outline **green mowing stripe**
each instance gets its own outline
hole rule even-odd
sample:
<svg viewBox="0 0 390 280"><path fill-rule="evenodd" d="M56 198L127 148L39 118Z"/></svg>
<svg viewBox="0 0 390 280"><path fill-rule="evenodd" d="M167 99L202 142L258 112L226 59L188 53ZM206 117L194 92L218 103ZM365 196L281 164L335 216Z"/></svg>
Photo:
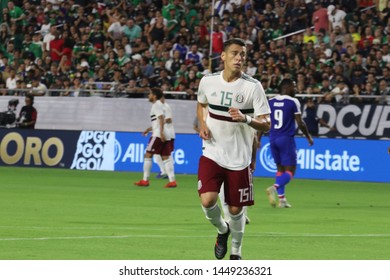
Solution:
<svg viewBox="0 0 390 280"><path fill-rule="evenodd" d="M35 241L58 240L63 240L86 239L107 239L130 238L169 238L173 239L178 238L186 238L184 239L193 238L213 238L215 235L124 235L122 236L80 236L58 237L50 237L28 238L0 238L0 241ZM285 237L326 237L331 237L329 238L338 237L360 237L364 238L371 237L390 237L390 233L388 234L281 234L265 233L263 234L247 234L246 237L278 237L276 238Z"/></svg>
<svg viewBox="0 0 390 280"><path fill-rule="evenodd" d="M67 260L136 259L142 260L153 259L159 260L180 259L214 259L213 248L217 231L205 218L200 206L197 190L197 175L177 175L178 189L165 189L166 180L154 178L152 173L149 188L137 188L132 184L143 176L139 173L86 171L34 168L0 167L0 259L32 260L39 259ZM363 259L367 260L390 259L390 252L384 248L390 248L390 233L388 223L390 184L293 179L286 188L286 195L293 208L289 209L270 208L264 190L274 182L273 178L255 178L254 182L256 204L247 211L252 222L246 227L242 251L244 259L289 259L293 260L308 259Z"/></svg>

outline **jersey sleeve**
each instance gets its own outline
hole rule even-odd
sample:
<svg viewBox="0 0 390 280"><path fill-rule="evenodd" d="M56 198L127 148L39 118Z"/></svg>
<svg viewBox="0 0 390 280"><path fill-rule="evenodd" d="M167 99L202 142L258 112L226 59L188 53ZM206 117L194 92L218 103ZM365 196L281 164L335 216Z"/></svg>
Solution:
<svg viewBox="0 0 390 280"><path fill-rule="evenodd" d="M164 116L164 109L163 104L159 101L158 100L155 104L154 113L156 117Z"/></svg>
<svg viewBox="0 0 390 280"><path fill-rule="evenodd" d="M295 98L293 98L294 103L295 105L293 109L294 110L294 114L301 114L301 106L299 100Z"/></svg>
<svg viewBox="0 0 390 280"><path fill-rule="evenodd" d="M254 116L266 115L271 113L270 107L264 90L260 82L257 82L255 86L254 99L253 97L254 112Z"/></svg>
<svg viewBox="0 0 390 280"><path fill-rule="evenodd" d="M164 105L166 109L165 114L165 118L168 119L172 119L172 110L169 104L167 103L164 104Z"/></svg>
<svg viewBox="0 0 390 280"><path fill-rule="evenodd" d="M197 100L200 103L204 104L208 104L207 98L205 94L205 78L203 77L200 81L198 89Z"/></svg>

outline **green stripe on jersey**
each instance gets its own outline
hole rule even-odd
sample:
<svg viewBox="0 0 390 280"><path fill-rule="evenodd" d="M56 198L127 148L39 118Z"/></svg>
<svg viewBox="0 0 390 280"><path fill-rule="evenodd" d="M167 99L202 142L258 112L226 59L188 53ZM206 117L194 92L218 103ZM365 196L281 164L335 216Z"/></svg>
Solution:
<svg viewBox="0 0 390 280"><path fill-rule="evenodd" d="M259 81L246 74L244 74L240 77L247 81L254 83L258 82Z"/></svg>

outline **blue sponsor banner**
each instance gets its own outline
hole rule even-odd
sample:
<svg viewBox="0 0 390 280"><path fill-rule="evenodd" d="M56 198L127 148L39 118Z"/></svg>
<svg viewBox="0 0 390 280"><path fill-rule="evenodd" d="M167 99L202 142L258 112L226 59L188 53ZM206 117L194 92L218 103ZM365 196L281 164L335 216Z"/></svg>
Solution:
<svg viewBox="0 0 390 280"><path fill-rule="evenodd" d="M149 138L138 132L74 131L16 130L0 130L0 165L33 166L94 170L109 170L139 172L143 172L143 158ZM297 165L296 178L360 181L375 182L390 182L390 156L388 152L390 141L382 140L364 140L315 138L313 147L309 147L306 138L297 137ZM202 153L202 142L197 134L177 134L173 156L175 164L175 173L180 174L197 174L199 157ZM262 137L261 149L257 152L257 167L254 175L262 177L275 177L276 167L269 146L269 137ZM157 165L153 164L152 172L158 173L159 169Z"/></svg>
<svg viewBox="0 0 390 280"><path fill-rule="evenodd" d="M390 182L390 156L388 153L389 141L379 140L326 139L324 138L316 138L313 146L309 147L306 138L297 137L297 157L298 161L297 165L296 178L360 181L383 182ZM122 171L131 171L142 172L143 166L143 158L149 137L145 137L140 133L136 133L116 132L115 165L115 170ZM197 174L198 162L202 152L201 145L201 140L197 134L178 134L175 141L175 152L172 154L175 162L175 172L179 174ZM269 146L269 137L263 137L261 148L258 152L257 157L257 167L254 175L261 177L275 177L276 167ZM157 173L159 170L157 165L153 164L152 172Z"/></svg>
<svg viewBox="0 0 390 280"><path fill-rule="evenodd" d="M143 159L145 151L149 138L144 136L140 133L116 132L115 155L114 162L115 160L115 170L121 171L143 172ZM201 140L198 135L190 134L179 134L175 140L175 150L172 156L175 163L175 172L185 174L196 174L198 167L198 161L201 154ZM159 172L158 166L153 163L152 172Z"/></svg>
<svg viewBox="0 0 390 280"><path fill-rule="evenodd" d="M11 166L49 167L60 168L69 168L71 164L76 151L77 143L80 133L80 131L66 131L44 130L18 129L0 129L0 166L6 165Z"/></svg>
<svg viewBox="0 0 390 280"><path fill-rule="evenodd" d="M363 140L341 139L332 139L318 138L314 139L314 145L309 147L306 138L296 137L297 149L297 165L296 178L319 179L355 181L380 182L390 182L390 156L388 153L390 142L382 140ZM271 154L268 137L263 137L261 142L262 146L258 154L258 162L255 176L275 177L276 167Z"/></svg>

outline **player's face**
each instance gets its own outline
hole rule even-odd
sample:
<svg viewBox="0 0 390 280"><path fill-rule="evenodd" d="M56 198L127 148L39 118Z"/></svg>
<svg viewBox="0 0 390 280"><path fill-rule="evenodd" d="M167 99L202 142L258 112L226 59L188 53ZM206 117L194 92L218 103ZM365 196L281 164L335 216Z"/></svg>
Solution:
<svg viewBox="0 0 390 280"><path fill-rule="evenodd" d="M156 95L152 94L152 92L149 92L148 97L149 102L154 102L155 100L155 96Z"/></svg>
<svg viewBox="0 0 390 280"><path fill-rule="evenodd" d="M226 51L222 52L221 57L221 58L224 63L225 70L230 71L233 73L240 72L242 69L244 65L246 57L246 47L241 46L236 44L232 44L232 45L228 47Z"/></svg>
<svg viewBox="0 0 390 280"><path fill-rule="evenodd" d="M25 100L25 104L28 106L32 104L32 102L30 98L28 97L26 97Z"/></svg>

